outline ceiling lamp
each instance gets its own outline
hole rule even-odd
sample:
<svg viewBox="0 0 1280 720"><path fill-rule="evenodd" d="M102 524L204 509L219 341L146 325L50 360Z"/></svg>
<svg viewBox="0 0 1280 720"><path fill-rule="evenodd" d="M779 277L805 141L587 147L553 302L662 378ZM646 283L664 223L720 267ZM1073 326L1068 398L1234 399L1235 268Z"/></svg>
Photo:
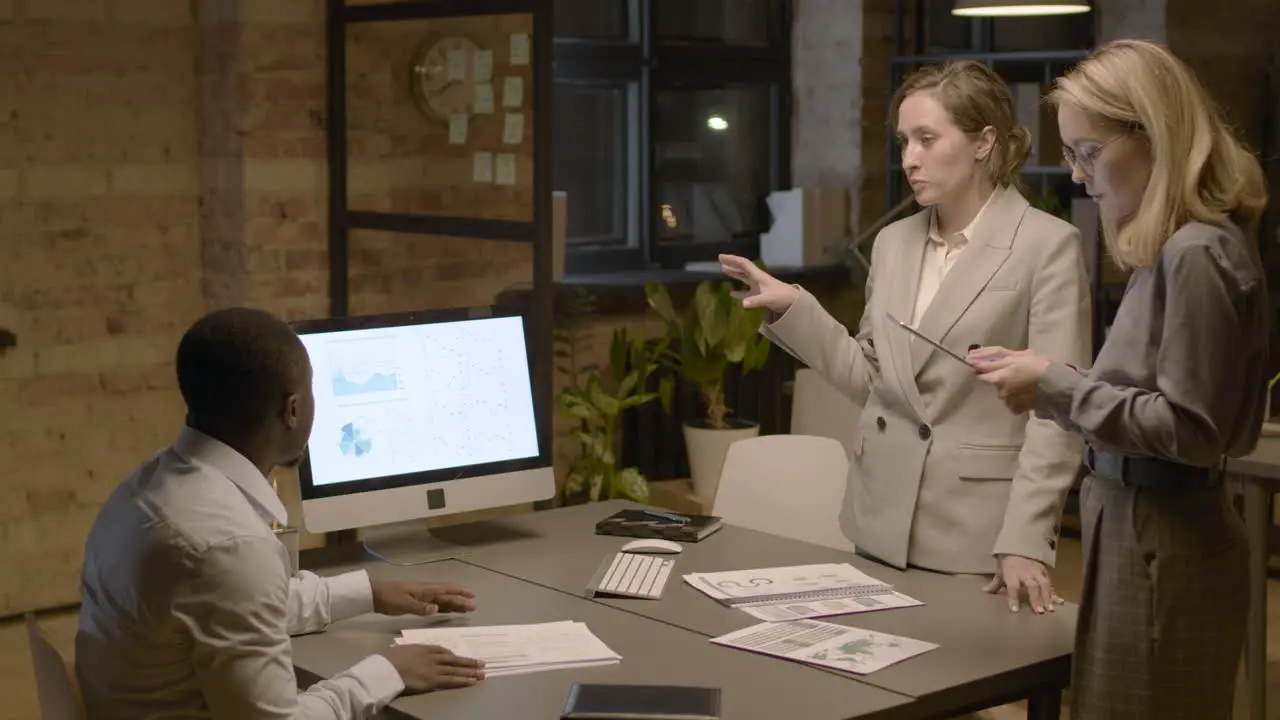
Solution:
<svg viewBox="0 0 1280 720"><path fill-rule="evenodd" d="M1052 3L1041 0L957 0L952 15L967 17L1020 17L1074 14L1090 12L1089 0L1064 0L1060 2Z"/></svg>

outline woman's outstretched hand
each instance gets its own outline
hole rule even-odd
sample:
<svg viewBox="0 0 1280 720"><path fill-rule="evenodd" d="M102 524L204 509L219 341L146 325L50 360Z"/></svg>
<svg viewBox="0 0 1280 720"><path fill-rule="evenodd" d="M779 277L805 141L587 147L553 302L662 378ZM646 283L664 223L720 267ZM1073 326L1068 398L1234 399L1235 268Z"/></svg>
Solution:
<svg viewBox="0 0 1280 720"><path fill-rule="evenodd" d="M794 286L776 279L747 259L736 255L721 254L719 258L722 271L727 275L747 285L747 289L733 292L733 296L742 300L744 309L766 308L778 314L784 314L799 296L799 289Z"/></svg>

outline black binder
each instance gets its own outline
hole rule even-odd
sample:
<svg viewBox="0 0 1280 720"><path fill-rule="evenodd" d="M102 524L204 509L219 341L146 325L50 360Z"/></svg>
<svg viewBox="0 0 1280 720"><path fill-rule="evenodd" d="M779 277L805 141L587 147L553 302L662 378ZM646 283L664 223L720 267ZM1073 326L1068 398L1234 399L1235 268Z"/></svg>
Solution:
<svg viewBox="0 0 1280 720"><path fill-rule="evenodd" d="M716 688L672 686L602 684L574 684L570 691L560 720L721 720L720 708L721 690Z"/></svg>
<svg viewBox="0 0 1280 720"><path fill-rule="evenodd" d="M627 509L619 511L597 523L596 534L640 538L657 538L680 542L696 543L720 529L722 525L722 519L714 516L688 515L656 510Z"/></svg>

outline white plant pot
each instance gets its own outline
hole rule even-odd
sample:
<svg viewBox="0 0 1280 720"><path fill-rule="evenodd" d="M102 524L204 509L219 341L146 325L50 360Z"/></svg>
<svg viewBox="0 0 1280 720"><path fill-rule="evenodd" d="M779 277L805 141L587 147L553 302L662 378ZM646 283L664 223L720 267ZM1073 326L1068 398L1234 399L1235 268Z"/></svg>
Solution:
<svg viewBox="0 0 1280 720"><path fill-rule="evenodd" d="M759 424L736 421L729 422L739 422L743 426L723 429L715 429L687 424L683 428L690 467L693 493L698 500L709 503L714 500L725 461L730 445L740 440L753 438L759 436Z"/></svg>

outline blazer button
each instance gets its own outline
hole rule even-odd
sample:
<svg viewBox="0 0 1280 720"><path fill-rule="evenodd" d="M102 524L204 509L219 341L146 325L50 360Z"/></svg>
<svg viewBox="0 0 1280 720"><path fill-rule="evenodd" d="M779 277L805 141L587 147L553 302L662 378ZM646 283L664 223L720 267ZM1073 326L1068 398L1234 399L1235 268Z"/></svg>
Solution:
<svg viewBox="0 0 1280 720"><path fill-rule="evenodd" d="M878 429L882 431L885 430L887 424L885 418L882 416L878 416L876 420L876 424Z"/></svg>
<svg viewBox="0 0 1280 720"><path fill-rule="evenodd" d="M1051 550L1056 550L1056 539L1051 538L1047 540L1048 545Z"/></svg>
<svg viewBox="0 0 1280 720"><path fill-rule="evenodd" d="M968 352L973 352L980 349L981 345L976 343L968 345Z"/></svg>
<svg viewBox="0 0 1280 720"><path fill-rule="evenodd" d="M921 424L918 429L919 438L923 440L928 440L931 436L931 432L930 428L926 425Z"/></svg>

